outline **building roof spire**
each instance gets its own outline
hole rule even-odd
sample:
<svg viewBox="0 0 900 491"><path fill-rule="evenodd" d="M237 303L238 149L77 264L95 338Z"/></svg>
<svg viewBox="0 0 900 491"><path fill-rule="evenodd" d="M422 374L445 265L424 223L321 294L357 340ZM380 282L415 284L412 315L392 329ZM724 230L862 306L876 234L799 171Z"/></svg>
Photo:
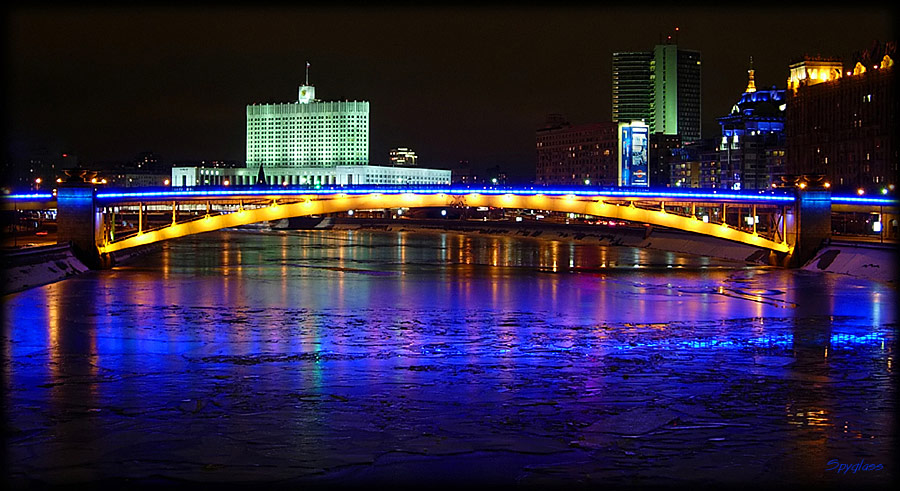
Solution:
<svg viewBox="0 0 900 491"><path fill-rule="evenodd" d="M751 54L750 59L750 66L748 70L748 84L745 93L749 93L756 92L755 79L755 71L753 67L753 59Z"/></svg>

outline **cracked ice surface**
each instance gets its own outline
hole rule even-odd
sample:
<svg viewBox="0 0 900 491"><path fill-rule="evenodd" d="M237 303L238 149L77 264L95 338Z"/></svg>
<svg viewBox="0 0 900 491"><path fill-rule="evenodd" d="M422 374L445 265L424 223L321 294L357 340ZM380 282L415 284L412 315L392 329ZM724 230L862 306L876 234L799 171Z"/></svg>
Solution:
<svg viewBox="0 0 900 491"><path fill-rule="evenodd" d="M330 485L380 482L540 484L577 483L647 484L777 482L883 484L897 473L889 456L894 444L895 290L892 286L837 276L711 262L705 259L580 243L441 234L333 232L271 234L221 233L177 241L132 266L92 273L3 298L7 476L13 485L97 482L257 482ZM882 464L882 470L842 475L825 469L830 460Z"/></svg>

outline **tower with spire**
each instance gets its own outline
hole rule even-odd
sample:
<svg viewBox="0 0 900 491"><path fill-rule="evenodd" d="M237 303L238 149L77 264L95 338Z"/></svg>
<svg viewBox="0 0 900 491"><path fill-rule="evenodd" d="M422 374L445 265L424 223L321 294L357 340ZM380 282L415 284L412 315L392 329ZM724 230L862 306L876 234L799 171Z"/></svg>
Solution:
<svg viewBox="0 0 900 491"><path fill-rule="evenodd" d="M754 80L755 72L753 65L753 59L751 55L750 57L748 73L748 84L745 93L751 93L756 92L755 79Z"/></svg>
<svg viewBox="0 0 900 491"><path fill-rule="evenodd" d="M774 87L770 89L763 88L758 90L755 84L755 72L751 56L748 72L748 82L745 90L729 115L717 118L721 128L719 183L720 187L734 190L749 189L767 189L778 174L784 172L784 127L786 103L785 90Z"/></svg>

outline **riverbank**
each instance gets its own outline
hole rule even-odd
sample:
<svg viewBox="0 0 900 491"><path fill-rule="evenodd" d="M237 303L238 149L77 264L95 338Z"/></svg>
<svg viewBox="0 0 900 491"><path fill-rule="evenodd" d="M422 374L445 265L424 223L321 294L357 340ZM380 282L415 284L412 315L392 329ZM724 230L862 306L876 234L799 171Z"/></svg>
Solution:
<svg viewBox="0 0 900 491"><path fill-rule="evenodd" d="M5 295L56 282L71 277L89 270L87 266L76 258L71 248L68 244L61 245L49 245L25 248L17 251L3 252L3 286L2 294Z"/></svg>
<svg viewBox="0 0 900 491"><path fill-rule="evenodd" d="M2 296L63 280L90 270L82 261L77 258L70 244L55 244L3 251ZM113 254L112 264L124 264L135 258L160 249L162 244L153 244L146 246L132 249Z"/></svg>
<svg viewBox="0 0 900 491"><path fill-rule="evenodd" d="M897 265L897 246L892 244L879 244L833 240L830 244L822 248L815 257L806 263L801 269L809 271L814 271L841 274L896 284L898 276Z"/></svg>

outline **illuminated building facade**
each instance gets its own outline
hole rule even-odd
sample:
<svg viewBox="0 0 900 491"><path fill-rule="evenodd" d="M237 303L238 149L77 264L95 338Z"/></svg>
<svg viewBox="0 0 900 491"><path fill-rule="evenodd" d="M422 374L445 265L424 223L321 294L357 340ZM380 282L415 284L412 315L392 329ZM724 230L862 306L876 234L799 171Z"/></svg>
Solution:
<svg viewBox="0 0 900 491"><path fill-rule="evenodd" d="M897 44L892 43L876 43L870 48L857 54L847 70L841 72L838 60L805 58L791 65L791 77L788 83L785 129L787 142L785 172L789 174L823 174L834 190L866 190L885 193L896 185L898 166L898 150L895 141L897 112L893 63Z"/></svg>
<svg viewBox="0 0 900 491"><path fill-rule="evenodd" d="M450 171L441 169L397 167L385 166L340 165L329 167L278 167L264 168L261 174L259 168L219 168L197 167L172 167L172 185L180 187L237 185L242 186L261 184L272 186L311 186L396 185L418 184L423 185L443 185L450 184Z"/></svg>
<svg viewBox="0 0 900 491"><path fill-rule="evenodd" d="M748 71L748 85L740 99L733 107L729 115L718 119L722 132L719 146L720 176L718 187L734 190L767 188L784 173L785 139L784 126L786 105L785 91L773 88L766 90L757 90L751 60L751 67Z"/></svg>
<svg viewBox="0 0 900 491"><path fill-rule="evenodd" d="M247 167L329 167L337 165L367 165L369 157L369 103L365 101L344 101L324 102L314 98L314 86L304 85L299 88L297 101L286 103L248 105L246 109L247 127Z"/></svg>
<svg viewBox="0 0 900 491"><path fill-rule="evenodd" d="M618 125L612 122L572 125L562 119L557 115L552 115L544 127L536 131L536 147L537 159L535 184L543 186L556 185L616 186L618 179Z"/></svg>
<svg viewBox="0 0 900 491"><path fill-rule="evenodd" d="M669 39L669 43L656 45L650 52L618 52L613 54L613 75L612 120L618 123L628 123L635 120L643 120L650 128L650 132L668 135L679 135L683 143L699 139L701 132L701 52L693 50L681 49Z"/></svg>
<svg viewBox="0 0 900 491"><path fill-rule="evenodd" d="M811 86L820 83L835 80L840 78L842 74L842 63L840 59L819 57L804 57L790 65L790 73L786 89L794 93L801 87Z"/></svg>
<svg viewBox="0 0 900 491"><path fill-rule="evenodd" d="M651 132L669 135L680 135L684 143L700 139L701 83L701 56L699 51L680 49L674 44L656 45L651 63L651 77L653 81L653 100L651 126Z"/></svg>

